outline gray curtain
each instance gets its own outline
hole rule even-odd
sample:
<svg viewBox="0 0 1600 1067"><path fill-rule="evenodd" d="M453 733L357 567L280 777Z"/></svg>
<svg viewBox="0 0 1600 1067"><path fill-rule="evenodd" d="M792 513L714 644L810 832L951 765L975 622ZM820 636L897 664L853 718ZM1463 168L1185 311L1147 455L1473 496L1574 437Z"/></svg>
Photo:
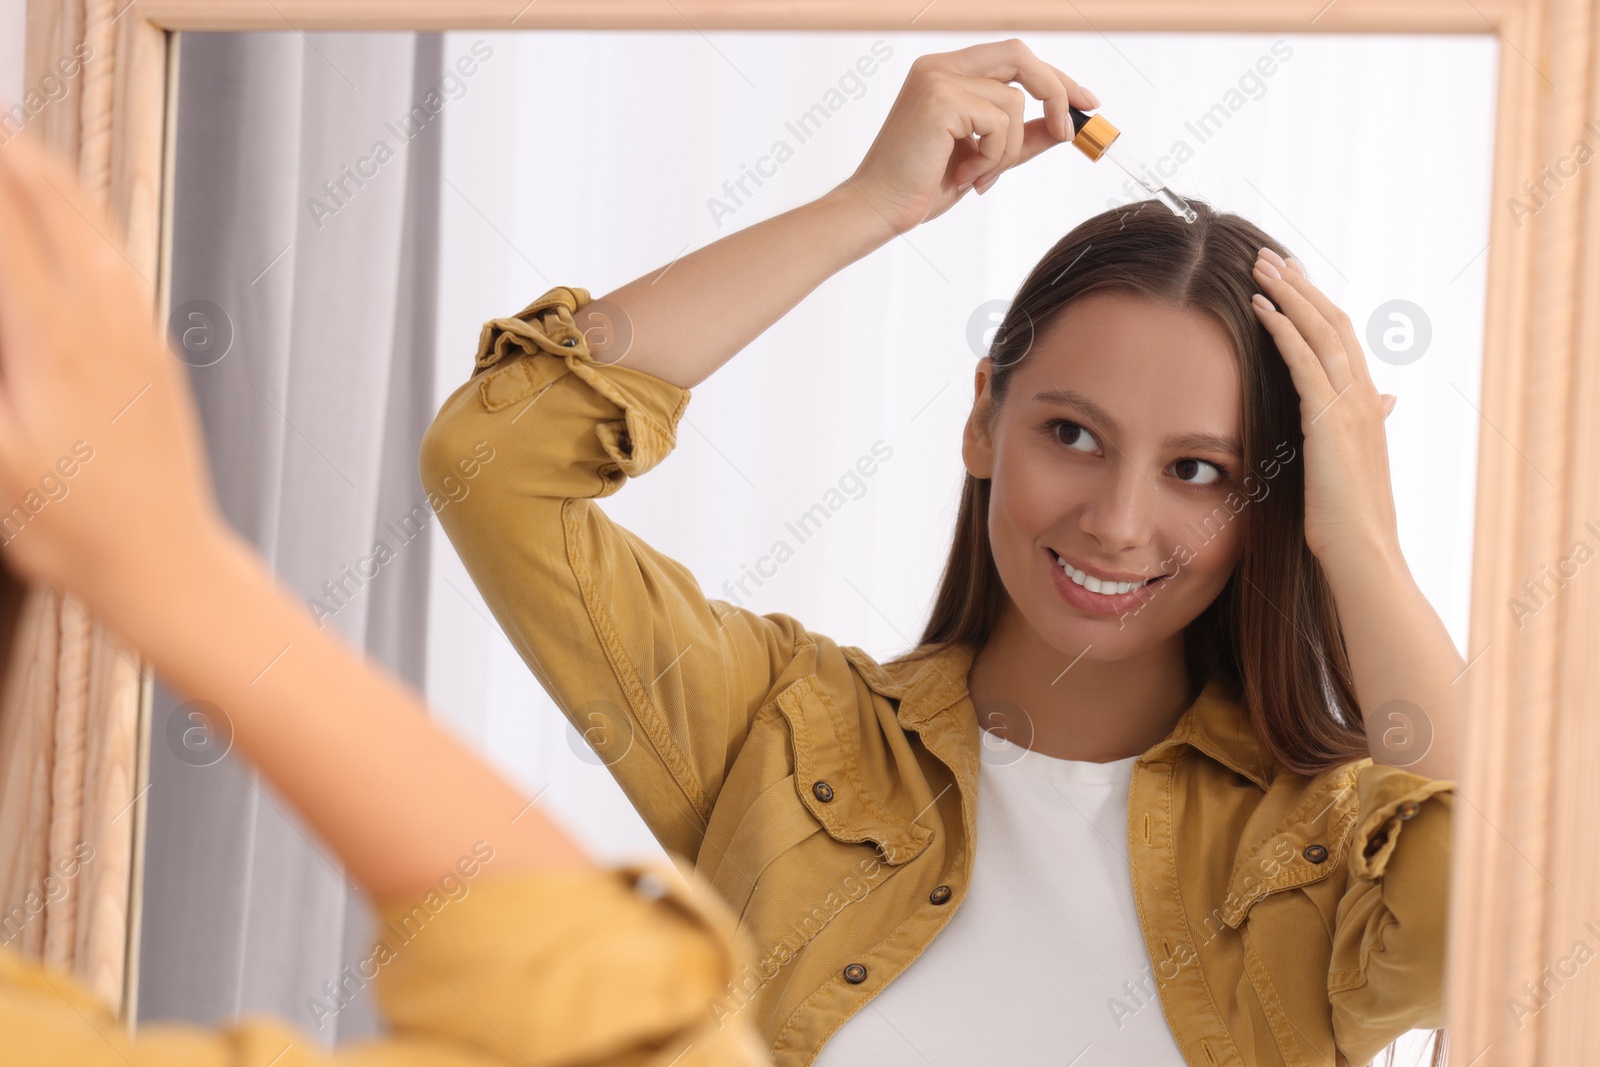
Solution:
<svg viewBox="0 0 1600 1067"><path fill-rule="evenodd" d="M443 73L439 35L289 33L181 35L169 337L190 370L203 418L214 482L226 516L315 615L420 689L424 681L429 543L433 523L415 466L421 436L434 411L434 346L442 110L432 93ZM274 1012L332 1044L377 1030L371 987L348 971L369 949L373 924L367 902L287 804L226 746L225 718L194 719L193 707L158 684L154 709L137 1017L214 1023L252 1012Z"/></svg>

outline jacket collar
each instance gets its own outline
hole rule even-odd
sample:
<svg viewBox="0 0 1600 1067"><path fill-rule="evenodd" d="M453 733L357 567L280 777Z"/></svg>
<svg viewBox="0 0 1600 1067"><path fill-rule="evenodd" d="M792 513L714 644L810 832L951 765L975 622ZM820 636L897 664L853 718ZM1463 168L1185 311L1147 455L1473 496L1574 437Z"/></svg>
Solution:
<svg viewBox="0 0 1600 1067"><path fill-rule="evenodd" d="M1142 758L1145 762L1174 761L1181 756L1184 745L1193 748L1250 780L1265 792L1274 776L1275 766L1238 699L1221 680L1214 676L1208 678L1201 692L1181 717L1168 737L1145 752Z"/></svg>
<svg viewBox="0 0 1600 1067"><path fill-rule="evenodd" d="M1143 753L1141 762L1175 762L1190 747L1249 779L1265 792L1273 777L1274 765L1238 699L1220 679L1212 676L1166 738ZM899 701L897 719L904 728L917 728L936 715L965 704L970 709L966 680L977 651L969 645L955 645L928 656L894 663L880 664L856 647L842 649L874 690Z"/></svg>

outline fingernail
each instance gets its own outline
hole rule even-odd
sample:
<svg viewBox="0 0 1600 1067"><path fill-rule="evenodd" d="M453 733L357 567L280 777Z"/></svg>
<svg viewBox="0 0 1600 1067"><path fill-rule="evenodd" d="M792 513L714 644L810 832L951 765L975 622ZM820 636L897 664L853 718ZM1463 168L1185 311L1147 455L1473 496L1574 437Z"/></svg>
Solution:
<svg viewBox="0 0 1600 1067"><path fill-rule="evenodd" d="M1286 263L1304 277L1305 275L1305 270L1302 263L1294 257L1288 257Z"/></svg>
<svg viewBox="0 0 1600 1067"><path fill-rule="evenodd" d="M1101 103L1097 95L1091 90L1084 86L1079 85L1080 88L1090 101L1093 108L1099 108Z"/></svg>
<svg viewBox="0 0 1600 1067"><path fill-rule="evenodd" d="M1280 255L1270 248L1262 246L1257 255L1280 268L1286 266L1285 260Z"/></svg>
<svg viewBox="0 0 1600 1067"><path fill-rule="evenodd" d="M968 182L958 187L958 191L963 193L972 188L974 182L970 179Z"/></svg>
<svg viewBox="0 0 1600 1067"><path fill-rule="evenodd" d="M1258 293L1252 295L1252 302L1257 306L1265 310L1274 310L1273 306L1269 299L1262 294Z"/></svg>
<svg viewBox="0 0 1600 1067"><path fill-rule="evenodd" d="M1281 279L1281 274L1275 266L1264 258L1257 260L1257 267L1268 276L1275 279Z"/></svg>

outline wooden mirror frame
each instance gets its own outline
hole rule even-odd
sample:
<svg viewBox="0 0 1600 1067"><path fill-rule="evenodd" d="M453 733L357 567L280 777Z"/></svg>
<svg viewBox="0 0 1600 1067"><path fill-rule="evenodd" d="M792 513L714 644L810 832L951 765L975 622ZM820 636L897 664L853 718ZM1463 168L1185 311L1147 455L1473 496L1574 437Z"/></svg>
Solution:
<svg viewBox="0 0 1600 1067"><path fill-rule="evenodd" d="M1590 136L1584 122L1600 113L1600 11L1585 0L1075 0L856 0L790 4L728 0L29 0L25 86L84 41L95 50L72 93L42 109L25 135L42 136L71 161L124 230L127 254L150 281L154 308L165 299L176 54L173 31L534 29L959 30L982 40L1041 31L1164 31L1496 34L1500 43L1477 482L1468 668L1460 682L1470 688L1461 770L1450 935L1449 1029L1453 1063L1572 1065L1600 1043L1599 986L1552 997L1518 1028L1507 1008L1525 980L1539 986L1599 920L1600 775L1584 763L1600 749L1600 716L1583 714L1582 697L1600 692L1600 577L1580 571L1534 618L1519 621L1504 605L1600 525L1600 201L1588 170L1564 178L1571 187L1526 219L1500 208ZM0 754L0 891L35 883L44 861L83 841L96 848L95 874L58 908L71 936L57 940L54 955L131 1018L135 1002L128 961L137 959L144 750L148 743L149 682L101 631L53 592L29 590L16 625L0 720L0 742L32 736L43 749Z"/></svg>

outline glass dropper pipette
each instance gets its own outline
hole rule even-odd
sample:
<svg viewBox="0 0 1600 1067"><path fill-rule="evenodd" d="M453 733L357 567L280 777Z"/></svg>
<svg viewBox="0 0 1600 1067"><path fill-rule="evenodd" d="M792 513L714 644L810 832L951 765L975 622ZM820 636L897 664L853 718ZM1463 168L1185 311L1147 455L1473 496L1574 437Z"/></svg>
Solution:
<svg viewBox="0 0 1600 1067"><path fill-rule="evenodd" d="M1120 131L1099 114L1090 115L1074 107L1069 107L1075 134L1072 142L1092 161L1108 157L1175 214L1192 224L1197 218L1197 213L1184 200L1161 183L1143 166L1129 159L1121 149L1114 149L1113 145L1120 135Z"/></svg>

